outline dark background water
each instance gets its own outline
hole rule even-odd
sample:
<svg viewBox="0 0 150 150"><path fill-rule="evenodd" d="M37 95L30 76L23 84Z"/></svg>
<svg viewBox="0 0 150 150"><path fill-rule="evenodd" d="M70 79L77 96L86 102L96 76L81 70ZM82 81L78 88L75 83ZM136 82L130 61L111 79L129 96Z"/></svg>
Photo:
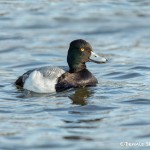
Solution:
<svg viewBox="0 0 150 150"><path fill-rule="evenodd" d="M43 149L88 150L111 149L150 149L150 116L150 58L150 0L72 0L68 1L58 0L0 0L0 149L20 150L27 149ZM66 91L61 93L49 94L45 95L25 92L17 90L13 84L17 77L26 71L35 67L51 65L55 66L60 65L66 65L66 56L69 44L73 39L83 38L92 44L93 48L97 53L106 57L110 62L100 65L89 63L88 68L97 78L99 83L96 87L84 88ZM129 146L129 143L135 143L141 144L138 146Z"/></svg>

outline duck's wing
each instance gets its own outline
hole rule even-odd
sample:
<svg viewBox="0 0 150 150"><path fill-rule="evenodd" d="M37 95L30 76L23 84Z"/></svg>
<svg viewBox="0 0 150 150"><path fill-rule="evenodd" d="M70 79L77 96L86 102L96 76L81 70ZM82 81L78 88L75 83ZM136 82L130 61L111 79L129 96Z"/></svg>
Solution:
<svg viewBox="0 0 150 150"><path fill-rule="evenodd" d="M68 67L62 66L55 67L51 66L46 66L48 67L42 67L35 70L38 71L42 74L43 77L48 79L51 80L51 81L56 79L57 78L58 78L64 73L68 71Z"/></svg>
<svg viewBox="0 0 150 150"><path fill-rule="evenodd" d="M56 67L50 66L45 66L47 67L42 67L30 70L25 73L16 80L15 84L21 87L23 87L27 79L32 78L33 80L33 78L37 80L38 80L38 76L43 76L41 77L51 80L49 81L53 81L60 77L61 75L69 70L69 68L65 66L60 66Z"/></svg>

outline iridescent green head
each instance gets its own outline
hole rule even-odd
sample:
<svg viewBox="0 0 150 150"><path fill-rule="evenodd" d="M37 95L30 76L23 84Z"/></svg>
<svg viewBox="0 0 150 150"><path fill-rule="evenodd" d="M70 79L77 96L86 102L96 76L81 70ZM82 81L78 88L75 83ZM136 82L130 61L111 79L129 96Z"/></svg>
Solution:
<svg viewBox="0 0 150 150"><path fill-rule="evenodd" d="M70 70L71 73L80 71L85 68L86 68L86 67L85 63L88 62L102 63L105 63L107 60L104 58L102 58L93 52L93 50L90 44L84 40L82 39L77 39L79 40L75 40L70 43L70 46L68 51L67 60Z"/></svg>

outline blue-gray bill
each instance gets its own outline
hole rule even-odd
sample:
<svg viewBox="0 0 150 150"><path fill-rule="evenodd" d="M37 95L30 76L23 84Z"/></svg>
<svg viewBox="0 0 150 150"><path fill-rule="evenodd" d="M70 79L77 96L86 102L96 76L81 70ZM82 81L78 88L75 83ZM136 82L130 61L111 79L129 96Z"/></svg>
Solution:
<svg viewBox="0 0 150 150"><path fill-rule="evenodd" d="M92 51L91 54L90 59L89 57L89 62L99 63L98 64L104 63L108 60L107 59L98 55Z"/></svg>

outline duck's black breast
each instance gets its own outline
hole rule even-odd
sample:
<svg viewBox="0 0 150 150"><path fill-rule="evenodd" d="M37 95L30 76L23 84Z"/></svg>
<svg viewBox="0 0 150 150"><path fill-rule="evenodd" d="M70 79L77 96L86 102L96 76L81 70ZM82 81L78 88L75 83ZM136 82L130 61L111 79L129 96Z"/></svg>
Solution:
<svg viewBox="0 0 150 150"><path fill-rule="evenodd" d="M63 75L58 78L58 81L55 88L56 88L56 91L61 91L71 88L82 87L89 86L93 86L97 84L98 83L97 79L93 76L91 72L86 69L84 69L78 72L72 73L67 72L63 74Z"/></svg>

